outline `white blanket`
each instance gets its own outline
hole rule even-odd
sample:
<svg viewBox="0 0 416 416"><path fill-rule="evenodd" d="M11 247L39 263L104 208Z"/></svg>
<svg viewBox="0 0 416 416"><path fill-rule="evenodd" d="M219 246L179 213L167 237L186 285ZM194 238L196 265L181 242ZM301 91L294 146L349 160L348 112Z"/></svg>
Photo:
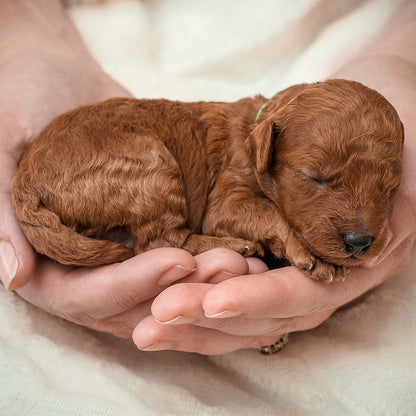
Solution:
<svg viewBox="0 0 416 416"><path fill-rule="evenodd" d="M255 351L241 351L217 357L171 352L146 353L138 351L132 343L87 330L49 315L27 304L13 293L0 289L0 415L95 415L105 416L154 415L404 415L416 415L416 251L407 270L375 290L361 302L350 308L337 313L317 329L292 335L290 344L276 356L266 357ZM107 71L139 97L163 97L182 100L231 100L259 93L269 96L293 83L323 79L360 50L391 14L401 0L255 0L114 0L71 5L69 11L91 50Z"/></svg>

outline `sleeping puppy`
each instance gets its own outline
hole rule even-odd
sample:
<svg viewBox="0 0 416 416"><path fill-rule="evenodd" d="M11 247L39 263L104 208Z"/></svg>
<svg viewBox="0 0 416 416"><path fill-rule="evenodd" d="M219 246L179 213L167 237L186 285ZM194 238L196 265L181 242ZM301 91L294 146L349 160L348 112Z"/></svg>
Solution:
<svg viewBox="0 0 416 416"><path fill-rule="evenodd" d="M50 123L24 153L12 186L12 195L16 216L29 241L37 251L63 264L93 266L122 261L134 255L153 248L170 246L183 248L194 255L215 247L225 247L246 255L263 255L265 251L300 268L313 278L328 281L344 277L348 267L365 263L379 254L385 245L393 198L401 179L401 154L404 137L403 126L395 110L381 95L357 82L338 79L289 87L268 100L261 96L242 99L234 103L212 102L181 103L164 100L143 100L120 98L78 108L60 116ZM122 230L131 236L134 248L102 237L114 230Z"/></svg>

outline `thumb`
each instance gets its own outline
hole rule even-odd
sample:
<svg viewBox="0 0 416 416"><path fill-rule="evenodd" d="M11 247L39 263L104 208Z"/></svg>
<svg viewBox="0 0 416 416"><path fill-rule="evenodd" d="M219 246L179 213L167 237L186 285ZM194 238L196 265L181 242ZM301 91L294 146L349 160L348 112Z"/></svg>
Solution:
<svg viewBox="0 0 416 416"><path fill-rule="evenodd" d="M7 158L4 154L0 156L0 279L6 289L14 290L23 287L30 279L34 271L35 265L35 255L31 247L20 228L15 217L10 194L11 184L12 178L16 169L16 162L11 158Z"/></svg>

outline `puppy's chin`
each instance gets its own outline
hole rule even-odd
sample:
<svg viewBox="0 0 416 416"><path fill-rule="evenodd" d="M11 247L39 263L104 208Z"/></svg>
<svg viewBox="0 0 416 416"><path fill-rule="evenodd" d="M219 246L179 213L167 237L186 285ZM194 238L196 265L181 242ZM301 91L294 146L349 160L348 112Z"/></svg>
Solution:
<svg viewBox="0 0 416 416"><path fill-rule="evenodd" d="M372 267L372 264L377 260L378 256L379 255L377 255L369 257L365 256L364 259L356 258L350 258L342 264L345 265L349 267L357 266L368 267Z"/></svg>
<svg viewBox="0 0 416 416"><path fill-rule="evenodd" d="M347 256L343 257L329 256L314 254L326 262L340 266L350 267L359 266L367 268L373 267L380 263L384 258L385 248L388 243L385 243L382 249L377 251L376 253L370 253L366 254L361 257Z"/></svg>
<svg viewBox="0 0 416 416"><path fill-rule="evenodd" d="M319 241L312 236L302 234L298 236L308 250L315 256L325 262L339 266L351 267L360 266L367 268L372 268L379 264L389 253L389 246L392 240L393 235L389 226L388 222L384 222L380 228L372 233L375 237L372 246L362 255L352 256L345 252L345 248L339 238L332 233L321 234Z"/></svg>

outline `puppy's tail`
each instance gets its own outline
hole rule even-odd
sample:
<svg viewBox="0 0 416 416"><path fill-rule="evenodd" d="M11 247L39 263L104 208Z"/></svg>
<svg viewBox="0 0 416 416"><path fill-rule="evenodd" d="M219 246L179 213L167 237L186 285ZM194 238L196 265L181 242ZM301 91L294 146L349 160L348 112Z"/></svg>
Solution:
<svg viewBox="0 0 416 416"><path fill-rule="evenodd" d="M83 266L96 266L123 261L133 256L133 250L123 244L114 242L107 240L100 240L87 237L64 225L56 214L45 207L33 190L25 190L25 192L16 189L12 189L12 198L16 217L26 237L37 252L45 255L57 261L61 264Z"/></svg>

